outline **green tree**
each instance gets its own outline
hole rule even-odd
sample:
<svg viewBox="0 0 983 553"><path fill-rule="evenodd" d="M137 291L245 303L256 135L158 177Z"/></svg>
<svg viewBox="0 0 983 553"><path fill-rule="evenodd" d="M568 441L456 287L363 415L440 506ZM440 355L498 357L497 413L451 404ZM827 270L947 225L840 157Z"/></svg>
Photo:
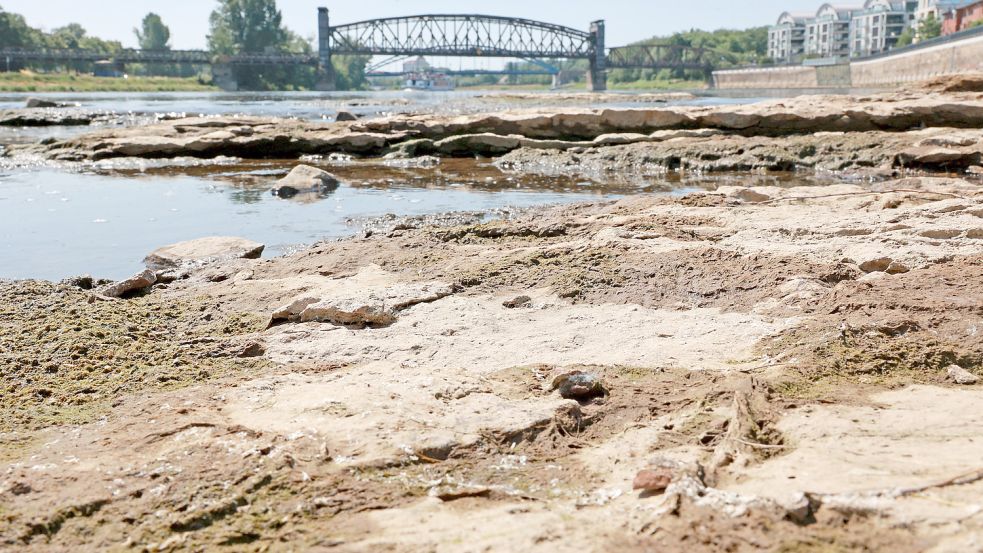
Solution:
<svg viewBox="0 0 983 553"><path fill-rule="evenodd" d="M926 40L938 37L941 35L942 27L941 21L936 17L934 13L930 13L919 22L917 34L920 40Z"/></svg>
<svg viewBox="0 0 983 553"><path fill-rule="evenodd" d="M913 43L915 36L915 32L913 27L907 27L898 37L896 47L902 47L911 45Z"/></svg>
<svg viewBox="0 0 983 553"><path fill-rule="evenodd" d="M282 14L277 8L275 0L219 0L219 6L210 14L210 33L208 37L209 48L214 54L229 55L241 53L286 52L291 41L291 33L282 26Z"/></svg>
<svg viewBox="0 0 983 553"><path fill-rule="evenodd" d="M4 11L0 6L0 48L34 48L41 45L43 41L42 35L39 31L28 26L23 16L13 13Z"/></svg>
<svg viewBox="0 0 983 553"><path fill-rule="evenodd" d="M372 57L363 55L342 55L332 57L332 64L335 74L335 85L337 90L359 90L364 89L368 86L368 81L366 77L366 68Z"/></svg>
<svg viewBox="0 0 983 553"><path fill-rule="evenodd" d="M165 25L159 15L151 12L147 14L144 18L140 29L133 29L141 49L148 50L169 50L170 32L169 28Z"/></svg>

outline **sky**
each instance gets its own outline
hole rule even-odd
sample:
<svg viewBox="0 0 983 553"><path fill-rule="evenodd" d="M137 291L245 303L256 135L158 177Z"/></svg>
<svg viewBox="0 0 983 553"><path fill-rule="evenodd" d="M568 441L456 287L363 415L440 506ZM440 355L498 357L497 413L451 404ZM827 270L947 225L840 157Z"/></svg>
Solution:
<svg viewBox="0 0 983 553"><path fill-rule="evenodd" d="M607 45L615 46L677 31L692 29L741 28L772 24L783 11L809 11L817 9L822 0L455 0L278 0L286 26L304 37L314 37L317 27L317 6L330 8L333 25L383 17L432 13L505 15L544 21L587 30L591 21L601 19L606 21ZM209 0L0 0L3 9L24 15L32 26L48 30L71 23L79 23L95 36L118 41L129 47L137 46L133 31L145 14L151 11L159 13L172 32L171 46L176 49L200 49L205 47L209 14L217 2Z"/></svg>

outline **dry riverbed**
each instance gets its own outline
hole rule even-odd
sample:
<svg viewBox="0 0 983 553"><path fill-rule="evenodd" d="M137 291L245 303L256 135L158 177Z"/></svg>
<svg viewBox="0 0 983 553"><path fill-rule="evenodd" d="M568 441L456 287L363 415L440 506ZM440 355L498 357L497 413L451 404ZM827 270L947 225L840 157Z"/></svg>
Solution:
<svg viewBox="0 0 983 553"><path fill-rule="evenodd" d="M978 164L983 100L963 91L946 117L933 96L871 104L855 113L930 111L960 130L899 128L839 130L835 138L809 130L784 137L731 130L662 139L636 138L620 144L513 148L497 163L527 172L547 150L552 171L582 173L679 171L706 153L761 143L791 151L810 139L832 149L799 157L819 167L851 146L866 153L836 175L864 168L863 180L811 186L727 186L679 197L649 196L528 211L501 222L473 223L451 218L394 220L354 238L324 243L279 259L227 259L150 274L150 289L113 300L99 282L0 282L0 442L0 549L444 551L973 551L983 542L983 441L980 437L983 354L983 186L967 169ZM156 157L187 154L188 144L238 144L234 156L256 151L247 138L265 132L296 133L292 153L327 155L334 146L304 153L296 144L351 132L278 121L278 130L251 123L204 136L204 119L159 128L107 132L12 153L88 162L109 152ZM386 149L397 134L394 159L410 155L404 141L459 138L446 123L402 122L360 122ZM908 173L913 159L944 150L959 175ZM664 164L673 140L688 153ZM630 112L606 119L634 122Z"/></svg>

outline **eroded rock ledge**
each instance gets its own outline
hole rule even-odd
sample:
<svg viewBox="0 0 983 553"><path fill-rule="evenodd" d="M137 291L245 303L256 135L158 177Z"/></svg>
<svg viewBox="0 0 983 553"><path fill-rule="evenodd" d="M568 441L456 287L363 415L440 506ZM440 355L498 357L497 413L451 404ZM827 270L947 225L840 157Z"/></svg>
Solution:
<svg viewBox="0 0 983 553"><path fill-rule="evenodd" d="M967 169L980 164L983 150L983 124L983 95L976 93L931 93L905 92L867 97L816 96L738 106L690 107L680 106L634 109L545 109L453 117L402 115L361 122L327 123L248 117L192 118L133 128L107 130L53 143L11 147L7 155L71 161L88 161L124 157L158 158L235 156L246 158L292 158L341 152L364 156L412 157L422 155L465 156L500 156L521 150L514 162L528 163L529 152L566 152L573 157L589 150L612 162L638 163L670 169L689 167L702 170L769 169L787 170L802 167L838 170L854 167ZM559 164L569 163L569 157L558 156Z"/></svg>

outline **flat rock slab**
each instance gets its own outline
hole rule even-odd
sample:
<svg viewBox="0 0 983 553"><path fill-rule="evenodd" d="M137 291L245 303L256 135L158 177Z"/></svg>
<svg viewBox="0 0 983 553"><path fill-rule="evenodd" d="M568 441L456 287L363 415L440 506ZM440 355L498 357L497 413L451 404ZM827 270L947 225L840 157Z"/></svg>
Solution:
<svg viewBox="0 0 983 553"><path fill-rule="evenodd" d="M414 305L433 302L453 294L453 285L439 282L401 283L391 274L374 265L369 265L352 277L344 279L326 279L307 292L274 311L271 316L271 324L282 322L319 322L358 327L384 327L396 322L398 312Z"/></svg>
<svg viewBox="0 0 983 553"><path fill-rule="evenodd" d="M264 245L244 238L232 237L208 237L199 239L182 242L162 247L148 255L143 262L151 269L162 269L173 268L188 265L201 265L233 259L255 259L260 257L265 247Z"/></svg>
<svg viewBox="0 0 983 553"><path fill-rule="evenodd" d="M479 374L534 364L566 365L584 363L642 366L683 366L710 369L733 369L734 364L753 358L752 348L761 338L785 327L793 321L771 321L757 315L721 312L717 309L695 309L684 312L643 308L630 305L572 305L554 296L533 295L534 308L512 309L503 306L500 298L453 296L433 302L423 302L402 311L394 324L367 330L353 330L323 325L282 325L271 329L266 333L267 353L272 360L283 363L318 360L346 364L385 361L408 366L424 365L433 369L464 367Z"/></svg>
<svg viewBox="0 0 983 553"><path fill-rule="evenodd" d="M728 488L734 491L779 499L801 491L862 496L870 491L922 486L942 481L979 469L983 453L983 440L979 440L979 429L983 421L983 414L978 407L983 399L983 391L968 389L950 389L928 386L913 386L906 389L878 394L871 397L874 406L834 406L806 407L782 419L778 426L794 449L786 455L779 456L747 470L741 475L741 482ZM978 503L981 484L937 490L941 498L934 500L914 498L884 506L911 516L919 514L942 518L965 511L966 501Z"/></svg>
<svg viewBox="0 0 983 553"><path fill-rule="evenodd" d="M551 397L522 399L503 397L481 378L462 369L435 371L428 368L411 369L388 363L374 363L333 373L320 375L289 374L246 382L228 397L223 410L233 423L254 429L289 435L315 428L327 439L336 462L345 465L361 465L411 460L415 456L442 459L492 436L502 443L519 442L531 439L559 419L577 420L581 414L577 402Z"/></svg>

